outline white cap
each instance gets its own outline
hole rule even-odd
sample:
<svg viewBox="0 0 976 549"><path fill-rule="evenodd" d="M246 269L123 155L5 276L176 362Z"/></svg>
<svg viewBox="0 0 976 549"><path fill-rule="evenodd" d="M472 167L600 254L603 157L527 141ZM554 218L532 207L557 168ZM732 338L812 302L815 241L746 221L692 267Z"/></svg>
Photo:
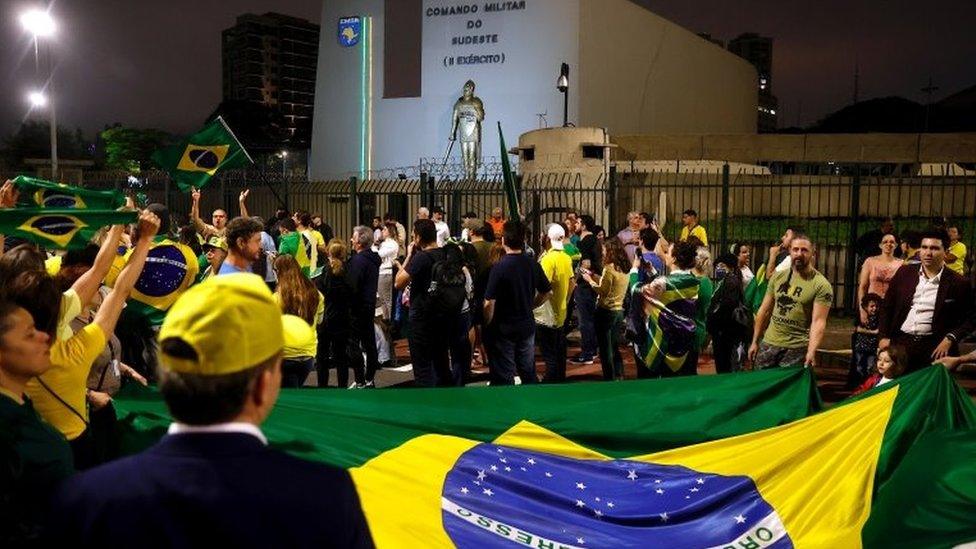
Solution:
<svg viewBox="0 0 976 549"><path fill-rule="evenodd" d="M565 237L565 231L561 225L556 223L554 223L549 225L547 235L551 243L553 249L560 250L564 249L563 240Z"/></svg>

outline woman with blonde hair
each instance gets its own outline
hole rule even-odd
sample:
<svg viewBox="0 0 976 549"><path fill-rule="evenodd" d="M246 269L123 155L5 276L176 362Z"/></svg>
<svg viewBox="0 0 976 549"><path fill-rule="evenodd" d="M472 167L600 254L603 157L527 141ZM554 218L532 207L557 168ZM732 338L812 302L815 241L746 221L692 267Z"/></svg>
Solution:
<svg viewBox="0 0 976 549"><path fill-rule="evenodd" d="M326 259L322 275L316 279L316 285L325 299L324 321L318 326L318 344L317 357L318 387L323 388L328 386L329 368L335 368L337 373L338 388L348 387L349 371L349 359L346 346L350 335L351 323L350 315L351 289L346 280L345 263L348 256L348 250L344 242L338 238L334 238L327 244Z"/></svg>
<svg viewBox="0 0 976 549"><path fill-rule="evenodd" d="M314 367L318 344L314 328L321 322L324 312L324 297L303 273L296 259L289 255L280 255L274 259L273 267L278 281L274 296L284 315L292 315L304 321L307 327L294 324L286 323L284 356L282 366L282 387L301 387Z"/></svg>

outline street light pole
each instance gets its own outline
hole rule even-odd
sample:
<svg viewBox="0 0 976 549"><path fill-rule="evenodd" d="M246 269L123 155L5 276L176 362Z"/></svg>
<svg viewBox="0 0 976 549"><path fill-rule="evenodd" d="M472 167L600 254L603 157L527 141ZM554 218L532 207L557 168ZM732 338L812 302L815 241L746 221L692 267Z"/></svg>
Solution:
<svg viewBox="0 0 976 549"><path fill-rule="evenodd" d="M56 112L54 90L54 76L55 68L53 43L49 40L47 46L49 73L47 92L49 107L49 114L51 153L51 179L57 182L58 176L57 128ZM51 38L56 30L56 24L48 12L40 10L32 10L22 14L20 19L23 27L33 35L35 50L35 68L39 73L38 39L42 37Z"/></svg>

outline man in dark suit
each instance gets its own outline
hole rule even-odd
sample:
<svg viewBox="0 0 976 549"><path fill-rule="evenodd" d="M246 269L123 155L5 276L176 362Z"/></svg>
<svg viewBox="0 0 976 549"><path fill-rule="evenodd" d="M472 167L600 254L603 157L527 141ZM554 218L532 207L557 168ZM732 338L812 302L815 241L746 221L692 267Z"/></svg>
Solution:
<svg viewBox="0 0 976 549"><path fill-rule="evenodd" d="M903 345L908 353L908 371L913 371L929 365L936 360L949 355L958 355L958 342L972 332L976 325L973 315L973 295L971 287L964 277L945 267L945 255L949 240L945 230L930 230L922 233L919 254L921 265L904 265L896 272L884 297L879 332L881 338L879 347L883 349L893 342Z"/></svg>
<svg viewBox="0 0 976 549"><path fill-rule="evenodd" d="M299 459L269 448L259 426L270 413L279 394L283 337L280 311L261 278L250 273L216 277L187 291L172 307L159 333L162 355L159 386L174 420L167 435L145 452L95 468L68 481L56 496L49 531L52 544L63 541L63 546L223 547L372 547L372 541L351 477L343 470Z"/></svg>

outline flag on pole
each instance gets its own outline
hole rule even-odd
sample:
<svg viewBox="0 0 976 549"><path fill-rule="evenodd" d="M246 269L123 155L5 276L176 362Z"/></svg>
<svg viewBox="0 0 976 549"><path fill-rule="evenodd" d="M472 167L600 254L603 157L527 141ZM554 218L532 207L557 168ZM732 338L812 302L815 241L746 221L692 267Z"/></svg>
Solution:
<svg viewBox="0 0 976 549"><path fill-rule="evenodd" d="M88 189L26 176L19 176L12 180L20 194L17 207L22 208L100 209L113 210L123 206L125 202L124 194L120 191L110 190L105 191Z"/></svg>
<svg viewBox="0 0 976 549"><path fill-rule="evenodd" d="M219 170L244 166L254 162L224 120L220 116L179 144L154 152L152 158L169 173L176 185L184 192L189 192L192 187L200 188L206 185Z"/></svg>
<svg viewBox="0 0 976 549"><path fill-rule="evenodd" d="M500 155L502 164L504 188L508 203L509 209L509 219L520 220L522 217L519 199L519 191L516 180L512 171L505 142L500 123L498 122L498 127L500 142Z"/></svg>
<svg viewBox="0 0 976 549"><path fill-rule="evenodd" d="M909 455L929 433L976 430L976 407L942 367L925 368L822 412L812 370L787 368L731 375L699 376L609 384L594 383L465 389L457 391L423 390L328 395L299 390L283 390L275 411L262 428L273 445L296 455L349 469L377 547L509 547L512 541L533 547L860 547L890 547L890 531L911 532L915 540L931 534L941 547L973 541L972 502L976 501L976 484L970 480L971 436L941 439L943 456L958 458L927 470L930 460ZM160 397L132 385L115 398L125 447L134 452L164 435L171 420ZM593 411L608 406L627 411L610 421ZM912 479L929 479L925 487Z"/></svg>
<svg viewBox="0 0 976 549"><path fill-rule="evenodd" d="M23 239L36 243L46 248L75 249L83 248L90 243L97 230L104 226L134 223L137 218L137 211L122 211L82 208L46 208L42 207L26 208L0 209L0 234Z"/></svg>

